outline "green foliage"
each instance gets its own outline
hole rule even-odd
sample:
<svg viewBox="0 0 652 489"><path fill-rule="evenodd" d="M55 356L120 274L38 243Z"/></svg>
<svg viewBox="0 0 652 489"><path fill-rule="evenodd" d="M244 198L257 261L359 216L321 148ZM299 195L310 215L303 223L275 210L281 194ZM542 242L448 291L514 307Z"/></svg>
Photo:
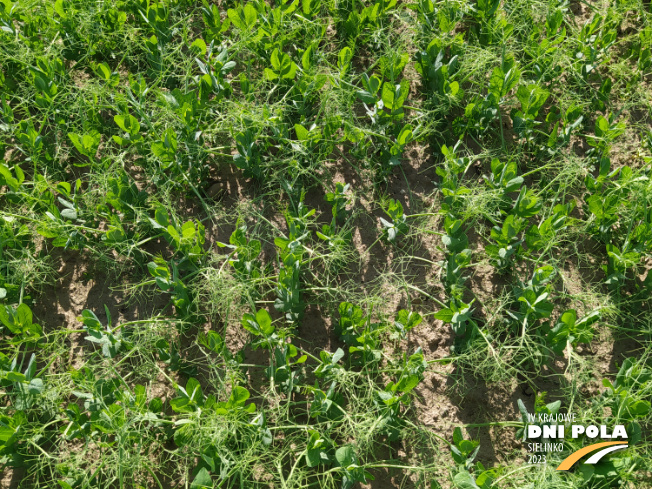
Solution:
<svg viewBox="0 0 652 489"><path fill-rule="evenodd" d="M505 163L495 158L491 160L491 175L483 177L488 186L493 189L500 190L506 199L508 194L519 189L525 180L518 175L518 170L516 162L510 161Z"/></svg>
<svg viewBox="0 0 652 489"><path fill-rule="evenodd" d="M367 471L358 465L358 461L354 449L351 445L344 445L335 451L335 459L343 474L342 477L342 489L348 489L353 488L355 484L360 482L364 483L376 479Z"/></svg>
<svg viewBox="0 0 652 489"><path fill-rule="evenodd" d="M612 141L619 136L625 131L625 123L615 123L612 115L608 119L603 116L599 116L595 123L595 136L591 137L587 140L588 144L597 149L602 155L606 155L608 152Z"/></svg>
<svg viewBox="0 0 652 489"><path fill-rule="evenodd" d="M100 134L96 131L92 131L91 133L82 135L71 133L67 134L70 139L79 153L87 157L92 161L94 159L97 152L100 141ZM79 164L76 166L84 166Z"/></svg>
<svg viewBox="0 0 652 489"><path fill-rule="evenodd" d="M459 82L455 80L455 77L458 66L458 54L451 56L445 64L444 57L449 47L442 44L439 39L434 39L427 47L424 51L417 52L415 68L422 77L425 85L429 92L433 92L441 96L461 97Z"/></svg>
<svg viewBox="0 0 652 489"><path fill-rule="evenodd" d="M556 9L549 12L546 18L545 26L538 24L534 25L528 37L525 52L528 58L532 60L532 71L536 79L546 82L552 81L562 74L562 68L557 61L560 50L560 46L565 39L567 32L564 24L564 13L562 9Z"/></svg>
<svg viewBox="0 0 652 489"><path fill-rule="evenodd" d="M233 250L231 254L235 259L228 260L235 270L237 274L244 278L251 279L255 279L260 277L260 267L259 256L261 252L261 242L255 238L250 240L246 238L247 225L241 220L236 221L236 228L229 238L229 245L218 242L218 246L227 247Z"/></svg>
<svg viewBox="0 0 652 489"><path fill-rule="evenodd" d="M247 313L243 316L242 325L246 330L257 336L270 337L275 330L275 329L272 325L272 321L268 312L264 309L260 309L255 316Z"/></svg>
<svg viewBox="0 0 652 489"><path fill-rule="evenodd" d="M246 177L258 179L262 177L260 165L260 158L254 137L254 136L250 129L248 129L244 132L239 133L235 136L237 152L233 157L233 161L236 166L244 171L245 178Z"/></svg>
<svg viewBox="0 0 652 489"><path fill-rule="evenodd" d="M570 219L569 215L575 206L573 201L567 204L559 204L554 207L550 216L540 221L538 225L533 225L527 230L525 238L528 250L537 250L547 249L553 246L556 241L557 234L568 227Z"/></svg>
<svg viewBox="0 0 652 489"><path fill-rule="evenodd" d="M600 315L599 311L594 311L579 320L577 318L577 313L573 308L562 313L557 323L547 335L547 341L553 351L560 355L569 343L573 348L582 343L590 343L594 335L591 325L600 319Z"/></svg>
<svg viewBox="0 0 652 489"><path fill-rule="evenodd" d="M609 401L615 417L619 421L627 422L628 434L634 435L632 444L641 440L641 428L635 420L646 416L651 410L650 401L641 397L646 390L652 377L652 371L643 363L632 358L627 358L620 367L613 384L608 379L603 380L603 385L610 389L603 394Z"/></svg>
<svg viewBox="0 0 652 489"><path fill-rule="evenodd" d="M474 440L468 440L464 439L461 428L457 427L454 431L453 436L453 443L450 445L452 457L457 465L457 470L453 478L453 486L459 489L467 489L474 488L489 489L493 487L493 482L495 478L495 470L486 470L480 462L473 463L479 451L479 442Z"/></svg>
<svg viewBox="0 0 652 489"><path fill-rule="evenodd" d="M205 227L199 222L188 221L181 225L175 218L170 216L167 211L163 206L160 205L155 208L154 219L149 218L149 221L155 230L161 230L164 237L182 257L177 264L182 267L195 267L205 253L203 246L205 241Z"/></svg>
<svg viewBox="0 0 652 489"><path fill-rule="evenodd" d="M22 487L102 488L106 487L349 488L376 483L436 488L446 471L454 488L644 486L649 467L650 368L649 361L652 224L650 177L652 135L647 124L652 37L648 4L633 0L602 5L497 1L293 0L238 2L137 0L25 2L0 0L0 459L4 475ZM488 471L477 442L463 435L489 432L494 443L508 429L527 429L527 398L517 404L522 420L506 419L514 388L534 393L534 414L559 414L562 404L591 424L625 424L630 448L568 474L529 468L504 452ZM618 372L598 394L589 380L615 366ZM492 391L481 409L468 409L478 384ZM461 424L447 441L441 426ZM586 440L567 440L567 449L577 449ZM544 402L543 385L555 402ZM92 304L107 303L102 313Z"/></svg>
<svg viewBox="0 0 652 489"><path fill-rule="evenodd" d="M187 286L182 280L179 268L173 261L170 265L163 259L158 258L147 264L148 271L161 291L171 294L171 302L175 307L178 315L183 319L192 320L195 307L192 298L192 293Z"/></svg>
<svg viewBox="0 0 652 489"><path fill-rule="evenodd" d="M459 143L455 147L450 148L445 145L442 146L441 151L445 158L444 164L436 169L437 175L441 177L441 181L438 186L443 196L442 211L451 215L455 216L463 205L465 196L470 193L470 189L461 183L471 163L471 159L467 157L458 157L456 153Z"/></svg>
<svg viewBox="0 0 652 489"><path fill-rule="evenodd" d="M32 343L37 342L43 337L43 331L41 326L33 322L33 315L31 309L24 303L15 308L11 306L0 304L0 321L8 333L10 333L13 337L10 341L15 344L19 344L23 342L28 342Z"/></svg>
<svg viewBox="0 0 652 489"><path fill-rule="evenodd" d="M397 237L407 232L408 228L402 205L398 200L390 199L385 210L385 212L391 220L391 222L381 217L380 221L384 229L383 230L387 241L392 242L396 241Z"/></svg>
<svg viewBox="0 0 652 489"><path fill-rule="evenodd" d="M608 51L616 40L617 36L615 19L611 17L609 12L605 18L596 13L592 19L586 21L579 34L578 39L578 46L575 56L576 62L582 77L587 78L601 65L609 61Z"/></svg>
<svg viewBox="0 0 652 489"><path fill-rule="evenodd" d="M310 218L315 214L315 210L308 210L303 203L305 194L302 190L298 202L294 205L296 201L292 201L293 207L285 215L289 231L287 237L274 237L274 242L279 249L279 261L280 268L278 278L278 284L275 290L277 297L273 305L277 311L285 313L286 320L290 323L296 323L301 320L305 306L301 293L301 268L304 261L304 253L306 249L302 243L309 237L308 227L310 223ZM290 193L293 189L288 189Z"/></svg>
<svg viewBox="0 0 652 489"><path fill-rule="evenodd" d="M521 85L518 89L516 95L521 105L521 109L517 111L513 109L511 115L515 130L518 135L527 139L531 139L537 125L541 125L541 122L536 122L536 117L550 95L548 91L535 84L526 85Z"/></svg>
<svg viewBox="0 0 652 489"><path fill-rule="evenodd" d="M400 338L404 339L409 331L417 326L422 322L423 318L417 312L401 309L397 314L394 325L398 333Z"/></svg>
<svg viewBox="0 0 652 489"><path fill-rule="evenodd" d="M142 137L139 133L141 127L137 119L133 116L127 113L128 114L115 115L114 120L117 125L125 134L122 136L113 136L114 141L119 144L127 144L140 141Z"/></svg>
<svg viewBox="0 0 652 489"><path fill-rule="evenodd" d="M513 256L519 253L523 239L518 236L524 231L526 223L516 215L509 214L505 219L501 226L494 226L491 230L491 238L496 244L487 245L485 249L487 253L493 261L493 264L500 270L504 270L510 267L513 260Z"/></svg>
<svg viewBox="0 0 652 489"><path fill-rule="evenodd" d="M265 76L268 80L287 79L294 79L297 73L298 67L290 58L288 55L276 49L272 52L270 60L271 68L265 68Z"/></svg>
<svg viewBox="0 0 652 489"><path fill-rule="evenodd" d="M102 350L102 355L108 358L114 358L121 352L125 352L132 348L131 344L123 338L124 332L119 326L115 328L111 328L110 313L105 305L105 310L108 320L106 328L102 328L101 322L93 312L89 310L84 310L78 320L84 324L84 328L89 335L85 339L100 346Z"/></svg>
<svg viewBox="0 0 652 489"><path fill-rule="evenodd" d="M244 32L250 31L257 22L258 14L253 4L248 3L248 5L240 6L236 9L228 9L227 12L228 17L232 24L238 29Z"/></svg>
<svg viewBox="0 0 652 489"><path fill-rule="evenodd" d="M446 323L450 323L455 334L461 336L465 334L469 325L476 326L475 322L470 318L473 311L471 306L475 299L468 304L454 298L453 298L448 307L441 310L434 314L434 317Z"/></svg>
<svg viewBox="0 0 652 489"><path fill-rule="evenodd" d="M460 136L467 133L482 136L488 131L495 120L501 118L501 108L507 97L518 84L521 78L521 72L512 54L503 55L500 66L494 68L490 76L487 95L482 98L477 96L465 107L464 118L456 119L454 125L456 131ZM538 99L544 98L539 94Z"/></svg>

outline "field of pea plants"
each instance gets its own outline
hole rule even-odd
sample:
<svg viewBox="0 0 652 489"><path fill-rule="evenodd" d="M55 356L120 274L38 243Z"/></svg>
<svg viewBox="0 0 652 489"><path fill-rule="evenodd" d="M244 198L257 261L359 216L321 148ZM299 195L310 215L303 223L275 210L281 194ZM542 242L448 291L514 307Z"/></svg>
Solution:
<svg viewBox="0 0 652 489"><path fill-rule="evenodd" d="M652 272L652 11L648 0L0 0L0 488L107 489L303 488L428 489L652 488ZM578 423L626 427L628 446L594 465L578 463L569 472L555 469L571 453L601 439L565 438L562 451L528 451L528 414L574 414Z"/></svg>

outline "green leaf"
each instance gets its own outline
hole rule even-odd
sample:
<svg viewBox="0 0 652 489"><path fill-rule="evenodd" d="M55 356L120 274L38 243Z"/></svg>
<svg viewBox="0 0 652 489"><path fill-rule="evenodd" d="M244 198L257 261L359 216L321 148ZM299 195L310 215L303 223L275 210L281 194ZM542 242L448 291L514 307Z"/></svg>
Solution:
<svg viewBox="0 0 652 489"><path fill-rule="evenodd" d="M256 319L260 327L262 332L267 336L271 335L274 331L274 326L272 326L272 322L271 317L268 312L264 309L260 309L256 315Z"/></svg>
<svg viewBox="0 0 652 489"><path fill-rule="evenodd" d="M257 312L256 317L248 313L244 313L241 323L246 330L258 336L262 334L264 336L269 336L273 333L275 329L271 322L271 318L269 314L265 309L262 309Z"/></svg>
<svg viewBox="0 0 652 489"><path fill-rule="evenodd" d="M32 324L33 316L31 310L27 304L23 303L17 307L15 314L16 318L20 324L24 327L28 327Z"/></svg>
<svg viewBox="0 0 652 489"><path fill-rule="evenodd" d="M631 414L635 416L643 416L647 415L650 411L651 405L649 401L640 400L629 404L628 409Z"/></svg>
<svg viewBox="0 0 652 489"><path fill-rule="evenodd" d="M26 382L27 380L24 374L23 374L19 372L13 372L11 371L6 373L6 377L8 381L15 382Z"/></svg>
<svg viewBox="0 0 652 489"><path fill-rule="evenodd" d="M536 269L533 275L532 281L532 285L537 286L543 285L548 282L553 278L556 273L556 271L554 267L550 265L546 265Z"/></svg>
<svg viewBox="0 0 652 489"><path fill-rule="evenodd" d="M87 309L82 311L82 315L80 317L76 318L83 323L89 330L93 330L98 331L102 329L101 323L95 314Z"/></svg>
<svg viewBox="0 0 652 489"><path fill-rule="evenodd" d="M494 480L495 474L493 470L486 470L478 475L476 480L476 484L482 489L491 489Z"/></svg>
<svg viewBox="0 0 652 489"><path fill-rule="evenodd" d="M500 101L504 97L515 87L520 79L520 71L513 65L506 70L507 66L495 68L492 73L489 84L489 93L493 95L496 99L496 101Z"/></svg>
<svg viewBox="0 0 652 489"><path fill-rule="evenodd" d="M370 78L365 74L363 74L362 81L365 90L360 90L356 92L357 97L365 103L365 104L370 105L377 103L377 95L379 90L381 86L381 81L378 77L374 75Z"/></svg>
<svg viewBox="0 0 652 489"><path fill-rule="evenodd" d="M307 140L309 135L309 131L303 126L300 124L295 124L294 126L298 141L302 141Z"/></svg>
<svg viewBox="0 0 652 489"><path fill-rule="evenodd" d="M279 78L279 75L271 69L267 68L265 68L263 74L264 72L264 76L266 79L271 81Z"/></svg>
<svg viewBox="0 0 652 489"><path fill-rule="evenodd" d="M335 457L340 467L346 468L355 463L355 454L352 445L346 445L339 448L336 452Z"/></svg>
<svg viewBox="0 0 652 489"><path fill-rule="evenodd" d="M314 467L322 463L329 463L328 457L324 450L327 446L326 442L319 432L310 429L308 432L310 436L307 443L306 458L306 462L309 467Z"/></svg>
<svg viewBox="0 0 652 489"><path fill-rule="evenodd" d="M395 322L395 324L399 325L402 330L408 331L410 330L422 322L422 318L419 313L413 312L409 312L403 309L398 312Z"/></svg>
<svg viewBox="0 0 652 489"><path fill-rule="evenodd" d="M401 110L406 100L409 93L409 82L405 79L398 85L393 85L387 82L384 83L382 87L381 98L384 104L390 111L395 112Z"/></svg>
<svg viewBox="0 0 652 489"><path fill-rule="evenodd" d="M571 329L575 326L577 315L576 311L572 309L566 311L562 314L560 318L560 322L564 324L567 328Z"/></svg>
<svg viewBox="0 0 652 489"><path fill-rule="evenodd" d="M304 14L311 17L319 13L321 6L321 0L302 0L302 9Z"/></svg>
<svg viewBox="0 0 652 489"><path fill-rule="evenodd" d="M38 378L35 378L31 380L27 386L27 390L29 394L34 395L38 395L42 393L44 389L44 383L42 379Z"/></svg>
<svg viewBox="0 0 652 489"><path fill-rule="evenodd" d="M465 470L461 470L453 479L453 483L456 489L480 489L480 487L476 484L475 480L471 474Z"/></svg>
<svg viewBox="0 0 652 489"><path fill-rule="evenodd" d="M193 240L196 234L196 230L194 222L190 221L187 221L182 225L181 232L182 239L187 240Z"/></svg>
<svg viewBox="0 0 652 489"><path fill-rule="evenodd" d="M306 452L306 464L310 467L315 467L322 462L321 457L321 450L317 449L308 449Z"/></svg>
<svg viewBox="0 0 652 489"><path fill-rule="evenodd" d="M229 9L227 11L227 16L237 28L243 31L250 31L257 21L257 12L255 8L251 3L247 3L244 8L239 6L237 10Z"/></svg>
<svg viewBox="0 0 652 489"><path fill-rule="evenodd" d="M273 69L265 68L265 76L271 80L278 78L289 79L293 79L296 75L298 67L290 58L288 55L280 51L277 47L272 53L270 60Z"/></svg>
<svg viewBox="0 0 652 489"><path fill-rule="evenodd" d="M170 400L170 406L173 411L182 413L185 412L190 412L194 411L194 406L188 398L183 398L179 397ZM179 431L175 432L175 441L177 445L181 446L177 441L176 436Z"/></svg>
<svg viewBox="0 0 652 489"><path fill-rule="evenodd" d="M249 391L245 388L240 386L235 386L232 391L231 395L227 404L231 407L240 407L244 406L245 402L249 399L250 395Z"/></svg>
<svg viewBox="0 0 652 489"><path fill-rule="evenodd" d="M128 133L132 136L137 134L140 130L140 125L137 119L129 114L125 114L121 115L116 115L114 118L115 123L124 131Z"/></svg>
<svg viewBox="0 0 652 489"><path fill-rule="evenodd" d="M93 158L97 151L101 138L100 133L94 130L87 134L81 135L73 133L68 133L69 138L79 153L89 158Z"/></svg>
<svg viewBox="0 0 652 489"><path fill-rule="evenodd" d="M610 125L607 119L603 116L599 116L595 123L595 132L596 136L601 138L605 136L609 131Z"/></svg>
<svg viewBox="0 0 652 489"><path fill-rule="evenodd" d="M397 143L404 147L407 144L412 141L413 137L412 126L411 124L406 124L401 130L397 138Z"/></svg>
<svg viewBox="0 0 652 489"><path fill-rule="evenodd" d="M452 320L455 313L450 308L446 308L441 310L434 314L434 317L446 323L450 323Z"/></svg>
<svg viewBox="0 0 652 489"><path fill-rule="evenodd" d="M161 162L169 164L175 161L177 148L177 138L173 129L169 128L165 133L161 141L152 142L151 148L152 152Z"/></svg>
<svg viewBox="0 0 652 489"><path fill-rule="evenodd" d="M457 426L454 430L453 435L453 443L457 446L459 446L464 439L461 428Z"/></svg>
<svg viewBox="0 0 652 489"><path fill-rule="evenodd" d="M75 209L65 209L60 212L62 217L67 218L65 219L73 220L77 219L78 215Z"/></svg>
<svg viewBox="0 0 652 489"><path fill-rule="evenodd" d="M391 84L389 82L385 82L382 87L381 96L383 103L388 109L392 110L394 105L395 93L395 87Z"/></svg>
<svg viewBox="0 0 652 489"><path fill-rule="evenodd" d="M186 384L185 390L187 395L190 400L200 405L203 404L204 398L202 390L201 385L197 379L190 377Z"/></svg>
<svg viewBox="0 0 652 489"><path fill-rule="evenodd" d="M514 205L514 212L518 217L527 218L535 216L541 209L543 204L532 190L527 189L523 187Z"/></svg>
<svg viewBox="0 0 652 489"><path fill-rule="evenodd" d="M224 347L224 341L222 337L216 332L211 330L205 335L200 336L201 343L212 351L219 354L223 353Z"/></svg>
<svg viewBox="0 0 652 489"><path fill-rule="evenodd" d="M54 10L63 20L67 19L67 14L65 13L64 4L64 0L57 0L54 4ZM0 6L0 11L2 11L2 6Z"/></svg>
<svg viewBox="0 0 652 489"><path fill-rule="evenodd" d="M206 43L203 39L199 38L192 42L190 49L195 52L203 56L205 56L207 52L207 47Z"/></svg>
<svg viewBox="0 0 652 489"><path fill-rule="evenodd" d="M518 89L516 95L521 104L522 110L524 113L533 118L537 116L538 112L545 103L551 93L535 84L524 86L526 85L521 85Z"/></svg>
<svg viewBox="0 0 652 489"><path fill-rule="evenodd" d="M105 63L100 63L92 65L96 74L105 82L110 86L114 87L118 86L120 78L118 74L111 71L110 67Z"/></svg>
<svg viewBox="0 0 652 489"><path fill-rule="evenodd" d="M191 423L185 423L175 430L174 435L174 441L177 446L181 448L190 444L193 440L196 435L193 424ZM174 407L172 401L177 400L173 398L170 402L171 407L178 412L184 412L182 411L178 411Z"/></svg>
<svg viewBox="0 0 652 489"><path fill-rule="evenodd" d="M415 387L419 384L420 380L419 376L417 374L413 374L408 376L402 377L398 383L394 386L396 391L407 393L411 391Z"/></svg>
<svg viewBox="0 0 652 489"><path fill-rule="evenodd" d="M191 489L197 489L212 488L213 486L211 477L208 471L205 467L202 467L193 480L190 486Z"/></svg>
<svg viewBox="0 0 652 489"><path fill-rule="evenodd" d="M310 70L313 64L312 61L312 57L314 53L314 45L311 44L308 48L306 48L302 56L302 66L304 70L305 71Z"/></svg>
<svg viewBox="0 0 652 489"><path fill-rule="evenodd" d="M350 47L348 46L339 51L338 58L338 67L342 76L344 74L348 71L351 60L353 56L353 53Z"/></svg>
<svg viewBox="0 0 652 489"><path fill-rule="evenodd" d="M13 177L12 173L8 167L1 163L0 164L0 185L4 182L12 191L17 192L19 189L21 184L24 179L24 175L22 180ZM15 169L20 169L16 164Z"/></svg>
<svg viewBox="0 0 652 489"><path fill-rule="evenodd" d="M170 225L170 221L168 213L166 209L161 206L156 208L155 213L155 218L152 223L156 229L167 229Z"/></svg>

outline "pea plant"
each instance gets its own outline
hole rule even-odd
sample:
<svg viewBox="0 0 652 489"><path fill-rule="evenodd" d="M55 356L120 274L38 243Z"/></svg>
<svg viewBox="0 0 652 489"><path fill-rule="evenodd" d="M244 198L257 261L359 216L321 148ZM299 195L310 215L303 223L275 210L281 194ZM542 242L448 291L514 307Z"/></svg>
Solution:
<svg viewBox="0 0 652 489"><path fill-rule="evenodd" d="M0 478L12 486L68 489L182 487L191 489L404 487L470 489L508 487L645 487L649 485L650 339L652 225L650 177L652 134L648 125L652 35L649 2L501 2L497 0L366 0L289 0L230 2L175 0L0 2ZM530 415L573 415L587 425L625 426L629 445L594 464L581 463L569 473L552 470L558 459L598 440L565 438L562 452L547 452L547 468L524 463L519 451L532 420ZM516 431L516 445L504 444L509 431Z"/></svg>

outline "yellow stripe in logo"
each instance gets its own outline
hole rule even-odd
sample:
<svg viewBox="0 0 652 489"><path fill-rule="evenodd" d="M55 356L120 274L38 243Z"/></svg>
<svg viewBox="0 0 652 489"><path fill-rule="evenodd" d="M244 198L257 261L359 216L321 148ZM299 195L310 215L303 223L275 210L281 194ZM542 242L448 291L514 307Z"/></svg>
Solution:
<svg viewBox="0 0 652 489"><path fill-rule="evenodd" d="M585 455L598 449L605 447L616 445L627 445L627 443L622 441L615 441L613 442L603 442L590 445L579 450L573 453L569 456L558 466L556 470L561 470L563 471L568 470L581 458Z"/></svg>

